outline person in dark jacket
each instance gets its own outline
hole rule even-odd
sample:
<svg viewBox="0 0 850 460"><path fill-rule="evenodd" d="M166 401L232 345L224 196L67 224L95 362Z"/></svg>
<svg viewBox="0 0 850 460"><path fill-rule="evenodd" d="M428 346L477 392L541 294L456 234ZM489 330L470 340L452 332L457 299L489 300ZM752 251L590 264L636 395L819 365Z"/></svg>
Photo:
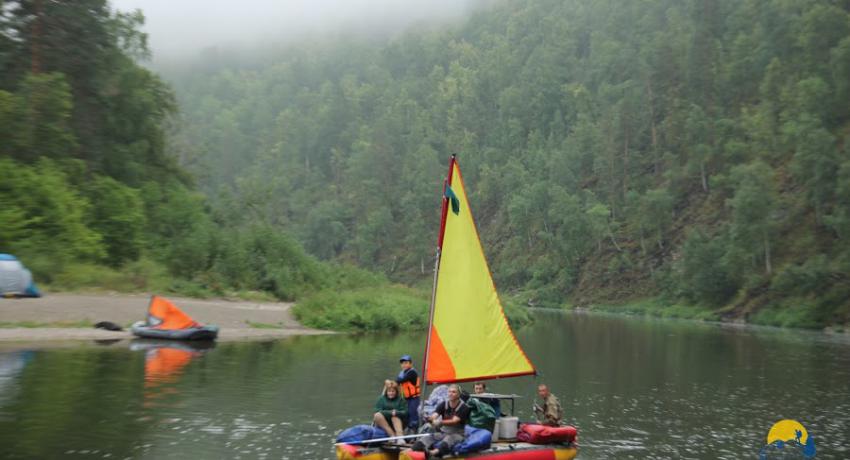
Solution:
<svg viewBox="0 0 850 460"><path fill-rule="evenodd" d="M400 359L401 370L395 381L399 384L403 395L407 402L407 412L408 416L407 425L414 433L418 429L419 423L419 415L418 410L420 402L420 391L421 393L420 380L417 371L413 368L411 355L403 355Z"/></svg>
<svg viewBox="0 0 850 460"><path fill-rule="evenodd" d="M496 398L480 397L479 400L488 404L493 408L498 418L501 414L501 408L499 399ZM475 382L473 388L474 394L483 394L487 393L486 383L482 382Z"/></svg>
<svg viewBox="0 0 850 460"><path fill-rule="evenodd" d="M382 396L378 399L375 405L374 423L388 433L389 436L404 436L403 432L404 422L407 418L407 404L405 400L399 393L399 387L397 383L386 379Z"/></svg>

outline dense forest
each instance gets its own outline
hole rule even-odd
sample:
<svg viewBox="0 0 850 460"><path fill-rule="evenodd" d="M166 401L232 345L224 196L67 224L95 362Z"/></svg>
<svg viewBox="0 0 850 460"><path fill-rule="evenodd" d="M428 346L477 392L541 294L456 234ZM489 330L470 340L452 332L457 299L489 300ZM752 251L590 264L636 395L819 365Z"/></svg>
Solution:
<svg viewBox="0 0 850 460"><path fill-rule="evenodd" d="M144 20L140 12L124 13L112 10L105 0L56 1L22 0L0 2L0 177L0 252L16 253L33 272L37 281L54 289L99 288L117 290L171 291L191 295L256 295L291 300L322 289L386 284L386 279L355 268L323 263L305 253L297 241L286 233L257 220L236 226L224 225L167 145L167 131L178 115L173 90L157 75L139 64L149 57L146 34L139 32Z"/></svg>
<svg viewBox="0 0 850 460"><path fill-rule="evenodd" d="M426 284L432 263L440 186L449 154L458 154L497 285L535 306L615 304L650 298L663 305L692 305L712 316L744 318L763 323L810 326L847 322L850 317L850 114L850 5L847 1L721 0L599 2L530 0L489 3L461 24L412 30L385 43L340 36L247 56L211 49L195 62L163 69L175 87L184 118L173 142L181 148L181 159L227 222L259 222L294 233L310 253L324 260L345 260L406 282Z"/></svg>
<svg viewBox="0 0 850 460"><path fill-rule="evenodd" d="M0 2L0 174L1 250L21 254L38 275L60 286L113 276L140 287L154 279L185 291L262 291L287 300L332 286L365 287L390 280L421 286L429 283L435 244L441 184L449 155L457 153L487 255L499 289L524 304L538 306L599 306L802 327L850 323L850 17L850 2L822 0L501 1L483 4L459 24L417 27L389 40L339 35L244 53L211 48L192 61L157 66L170 86L138 62L148 56L140 15L111 12L104 1L56 2L20 0ZM380 307L401 303L416 311L422 303L407 292L392 292ZM304 303L317 311L335 302L324 293ZM349 297L351 305L367 305L372 297L361 288ZM358 317L346 321L358 328L374 319ZM334 315L356 315L341 306Z"/></svg>

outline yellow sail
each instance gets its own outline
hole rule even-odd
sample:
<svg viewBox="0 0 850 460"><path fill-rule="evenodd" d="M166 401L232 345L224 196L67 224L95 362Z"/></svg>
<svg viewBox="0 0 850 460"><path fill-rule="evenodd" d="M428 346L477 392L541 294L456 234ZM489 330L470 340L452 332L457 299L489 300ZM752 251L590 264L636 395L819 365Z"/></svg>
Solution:
<svg viewBox="0 0 850 460"><path fill-rule="evenodd" d="M433 317L424 366L427 383L445 383L534 374L534 368L515 339L506 319L488 267L474 222L459 167L452 157L443 205L443 225L441 231L441 248L433 307Z"/></svg>

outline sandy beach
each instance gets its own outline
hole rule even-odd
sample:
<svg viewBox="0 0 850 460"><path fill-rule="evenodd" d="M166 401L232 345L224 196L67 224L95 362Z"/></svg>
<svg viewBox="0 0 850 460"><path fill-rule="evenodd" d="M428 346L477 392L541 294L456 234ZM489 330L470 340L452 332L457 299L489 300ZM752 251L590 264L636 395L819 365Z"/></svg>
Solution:
<svg viewBox="0 0 850 460"><path fill-rule="evenodd" d="M4 348L22 342L52 346L73 342L95 340L128 340L133 337L128 330L117 332L79 326L84 323L93 324L102 321L110 321L126 328L130 323L144 319L149 297L145 294L64 294L58 293L35 299L0 299L0 323L5 323L5 327L0 328L0 343ZM221 326L219 341L270 339L299 335L324 334L329 332L306 328L296 321L291 311L292 303L212 299L208 300L173 297L168 296L176 305L199 322ZM46 324L52 327L13 327L17 323ZM78 327L61 327L64 322Z"/></svg>

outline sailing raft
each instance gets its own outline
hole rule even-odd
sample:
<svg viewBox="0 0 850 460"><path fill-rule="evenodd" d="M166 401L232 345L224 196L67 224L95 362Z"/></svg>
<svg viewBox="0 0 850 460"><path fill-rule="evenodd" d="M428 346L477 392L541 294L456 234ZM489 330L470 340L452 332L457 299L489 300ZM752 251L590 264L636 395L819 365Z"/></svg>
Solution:
<svg viewBox="0 0 850 460"><path fill-rule="evenodd" d="M507 321L484 254L473 218L459 167L454 154L450 160L442 201L442 215L437 246L433 289L422 379L426 386L491 379L535 375L536 371L517 341ZM568 460L577 456L577 430L573 427L544 427L535 423L518 426L520 432L529 433L524 441L494 437L489 447L470 453L454 452L454 456L442 457L455 459ZM336 446L337 458L343 460L422 460L426 455L397 445L386 444L379 446L361 443L343 443ZM503 420L517 428L517 418L511 417Z"/></svg>
<svg viewBox="0 0 850 460"><path fill-rule="evenodd" d="M147 320L134 323L131 327L132 333L138 337L156 339L183 340L197 341L202 340L216 340L219 329L216 325L203 325L197 322L165 298L155 295L151 297L148 309Z"/></svg>

